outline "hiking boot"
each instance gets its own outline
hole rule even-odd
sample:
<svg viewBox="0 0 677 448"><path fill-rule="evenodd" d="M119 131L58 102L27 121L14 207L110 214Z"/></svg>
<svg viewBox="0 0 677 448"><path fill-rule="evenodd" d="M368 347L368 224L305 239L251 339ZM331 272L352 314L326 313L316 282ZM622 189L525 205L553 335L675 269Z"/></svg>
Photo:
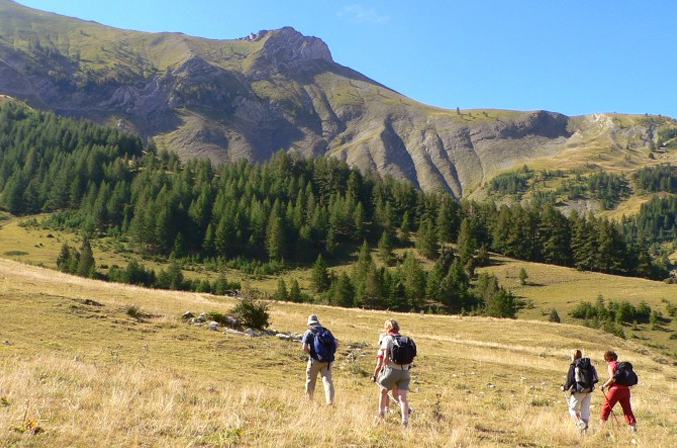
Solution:
<svg viewBox="0 0 677 448"><path fill-rule="evenodd" d="M409 407L408 410L408 415L411 415L414 411L415 410L411 407Z"/></svg>
<svg viewBox="0 0 677 448"><path fill-rule="evenodd" d="M637 429L635 425L631 425L630 427L630 431L633 433L637 433Z"/></svg>

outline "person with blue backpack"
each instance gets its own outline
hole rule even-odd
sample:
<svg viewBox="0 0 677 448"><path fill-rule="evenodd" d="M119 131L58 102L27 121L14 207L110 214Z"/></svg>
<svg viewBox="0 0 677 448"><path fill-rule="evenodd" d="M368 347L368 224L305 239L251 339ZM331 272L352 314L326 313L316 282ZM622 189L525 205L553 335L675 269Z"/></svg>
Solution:
<svg viewBox="0 0 677 448"><path fill-rule="evenodd" d="M335 392L332 377L331 368L331 364L334 360L339 341L333 336L330 330L321 326L318 318L315 314L311 314L308 318L307 324L309 328L304 334L302 338L302 350L309 355L306 372L306 395L311 401L313 397L318 373L322 376L325 393L325 397L327 405L333 405Z"/></svg>
<svg viewBox="0 0 677 448"><path fill-rule="evenodd" d="M581 350L576 349L571 351L571 360L565 384L561 387L562 391L570 391L570 396L567 400L570 413L581 433L587 431L590 418L590 405L592 396L595 386L599 381L597 372L589 358L583 358Z"/></svg>

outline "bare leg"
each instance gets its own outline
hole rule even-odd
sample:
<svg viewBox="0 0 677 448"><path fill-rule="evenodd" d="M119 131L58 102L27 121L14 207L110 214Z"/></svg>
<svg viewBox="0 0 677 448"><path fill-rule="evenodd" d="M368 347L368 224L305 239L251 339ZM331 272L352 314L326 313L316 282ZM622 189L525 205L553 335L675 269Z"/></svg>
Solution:
<svg viewBox="0 0 677 448"><path fill-rule="evenodd" d="M385 413L388 403L388 390L384 388L380 387L379 404L379 417L384 418Z"/></svg>
<svg viewBox="0 0 677 448"><path fill-rule="evenodd" d="M407 395L408 391L406 390L398 390L400 409L401 407L402 423L406 427L408 425L409 407Z"/></svg>

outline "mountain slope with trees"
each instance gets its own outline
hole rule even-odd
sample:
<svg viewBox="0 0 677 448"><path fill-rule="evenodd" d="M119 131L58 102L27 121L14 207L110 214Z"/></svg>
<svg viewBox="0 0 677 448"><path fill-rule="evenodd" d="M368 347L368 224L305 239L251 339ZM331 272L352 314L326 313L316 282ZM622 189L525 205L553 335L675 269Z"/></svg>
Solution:
<svg viewBox="0 0 677 448"><path fill-rule="evenodd" d="M98 277L88 240L106 236L114 240L116 245L139 255L174 260L188 260L209 265L272 273L281 271L288 263L306 265L315 260L314 294L336 305L411 310L435 308L449 312L477 309L513 316L517 306L512 296L488 276L471 285L477 267L487 262L489 250L517 258L616 274L661 279L668 277L669 262L649 244L674 238L675 226L663 227L674 217L674 204L646 209L636 218L617 223L592 216L564 215L549 202L497 207L494 203L458 202L449 194L417 191L411 183L373 174L368 176L333 158L302 159L281 151L262 164L241 161L214 166L206 159L181 163L176 154L143 145L138 138L118 130L34 110L13 102L0 104L0 206L16 215L53 211L41 225L80 232L86 237L79 252L65 246L57 264L63 271ZM179 263L174 262L166 272L150 273L141 265L106 274L110 279L174 289L222 290L227 287L184 282ZM324 259L340 261L361 245L354 272L331 277ZM423 270L412 246L420 257L435 263L430 271ZM395 259L393 247L411 248L403 257ZM370 247L378 247L379 264L372 258ZM280 295L287 295L287 285L280 285Z"/></svg>

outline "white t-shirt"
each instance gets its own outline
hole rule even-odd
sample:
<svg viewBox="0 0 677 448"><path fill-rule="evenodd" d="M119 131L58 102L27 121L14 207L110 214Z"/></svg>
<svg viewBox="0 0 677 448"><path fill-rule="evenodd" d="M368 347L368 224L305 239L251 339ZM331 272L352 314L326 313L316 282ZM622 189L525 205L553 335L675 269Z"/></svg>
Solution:
<svg viewBox="0 0 677 448"><path fill-rule="evenodd" d="M395 344L395 336L399 336L399 334L389 334L385 337L384 337L381 343L381 349L384 355L387 349L388 354L388 358L383 360L387 366L395 369L402 370L409 370L411 365L412 364L404 364L402 365L393 363L391 359L390 359L392 352L393 345Z"/></svg>

